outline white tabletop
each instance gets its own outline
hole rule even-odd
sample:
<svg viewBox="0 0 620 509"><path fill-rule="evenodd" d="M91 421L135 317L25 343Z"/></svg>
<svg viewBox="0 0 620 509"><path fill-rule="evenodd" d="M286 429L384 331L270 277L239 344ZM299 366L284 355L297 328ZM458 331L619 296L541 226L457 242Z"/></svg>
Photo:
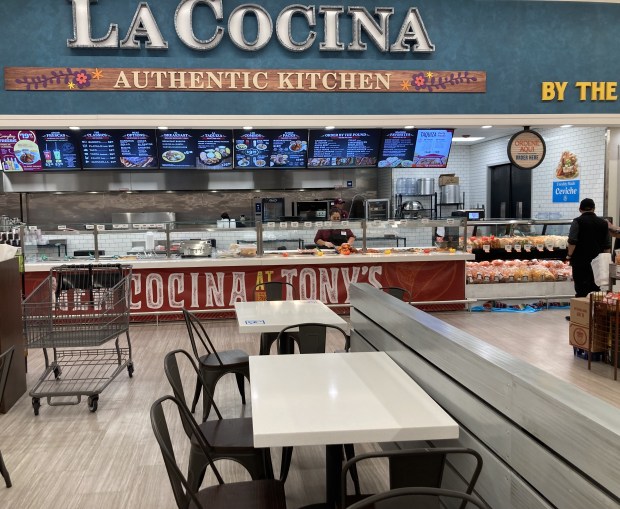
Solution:
<svg viewBox="0 0 620 509"><path fill-rule="evenodd" d="M250 368L254 446L259 447L318 445L350 443L453 439L459 436L459 425L395 363L383 352L366 353L338 353L294 355L250 356Z"/></svg>
<svg viewBox="0 0 620 509"><path fill-rule="evenodd" d="M290 300L286 301L270 301L236 302L235 306L236 314L239 325L239 332L246 333L278 332L288 326L303 323L320 323L338 326L348 333L349 329L348 323L320 301L314 300Z"/></svg>

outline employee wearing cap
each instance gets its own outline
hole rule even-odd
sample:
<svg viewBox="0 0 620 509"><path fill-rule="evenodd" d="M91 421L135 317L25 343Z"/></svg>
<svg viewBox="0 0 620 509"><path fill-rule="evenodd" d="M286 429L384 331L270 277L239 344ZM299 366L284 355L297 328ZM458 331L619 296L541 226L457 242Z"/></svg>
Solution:
<svg viewBox="0 0 620 509"><path fill-rule="evenodd" d="M353 232L349 229L343 228L336 228L334 229L321 229L317 231L314 241L316 245L320 247L333 248L346 243L352 246L355 239ZM335 206L330 212L330 220L334 222L339 222L341 219L340 213Z"/></svg>
<svg viewBox="0 0 620 509"><path fill-rule="evenodd" d="M337 198L334 202L334 207L340 212L340 216L341 220L345 220L349 218L349 216L348 212L344 210L344 206L345 202L342 198Z"/></svg>

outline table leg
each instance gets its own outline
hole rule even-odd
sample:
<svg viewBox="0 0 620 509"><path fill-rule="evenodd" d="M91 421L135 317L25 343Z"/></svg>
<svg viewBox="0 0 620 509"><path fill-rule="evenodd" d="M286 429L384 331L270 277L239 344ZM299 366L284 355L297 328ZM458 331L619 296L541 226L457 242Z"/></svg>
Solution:
<svg viewBox="0 0 620 509"><path fill-rule="evenodd" d="M342 445L326 445L326 507L330 509L337 507L340 495L340 480L342 464Z"/></svg>

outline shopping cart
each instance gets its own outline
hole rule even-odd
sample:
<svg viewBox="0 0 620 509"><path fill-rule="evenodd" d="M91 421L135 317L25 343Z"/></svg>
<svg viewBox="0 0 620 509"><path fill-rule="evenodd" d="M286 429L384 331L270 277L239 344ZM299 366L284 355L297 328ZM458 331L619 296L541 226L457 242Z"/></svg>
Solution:
<svg viewBox="0 0 620 509"><path fill-rule="evenodd" d="M40 398L46 397L49 406L74 405L80 403L82 396L87 396L89 411L96 412L98 405L99 395L126 366L130 378L134 371L129 333L129 290L131 278L131 266L117 264L65 265L52 268L49 275L23 302L24 328L27 348L43 348L46 370L30 392L35 415L39 414ZM124 333L126 337L127 348L119 348L119 336ZM115 338L114 348L86 348L100 346ZM53 349L53 359L50 363L47 349ZM52 397L63 397L53 402Z"/></svg>

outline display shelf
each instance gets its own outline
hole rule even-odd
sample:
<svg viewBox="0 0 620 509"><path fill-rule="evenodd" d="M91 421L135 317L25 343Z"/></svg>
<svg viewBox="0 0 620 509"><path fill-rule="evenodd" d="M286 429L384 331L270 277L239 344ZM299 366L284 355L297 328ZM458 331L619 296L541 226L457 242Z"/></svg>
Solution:
<svg viewBox="0 0 620 509"><path fill-rule="evenodd" d="M416 212L429 213L428 215L422 214L423 217L427 217L430 219L437 219L437 193L432 193L430 194L396 194L394 197L395 209L394 214L396 218L412 218L406 216L410 211L402 211L402 204L408 201L415 200L419 201L424 205L426 205L422 202L429 202L429 207L425 207Z"/></svg>

